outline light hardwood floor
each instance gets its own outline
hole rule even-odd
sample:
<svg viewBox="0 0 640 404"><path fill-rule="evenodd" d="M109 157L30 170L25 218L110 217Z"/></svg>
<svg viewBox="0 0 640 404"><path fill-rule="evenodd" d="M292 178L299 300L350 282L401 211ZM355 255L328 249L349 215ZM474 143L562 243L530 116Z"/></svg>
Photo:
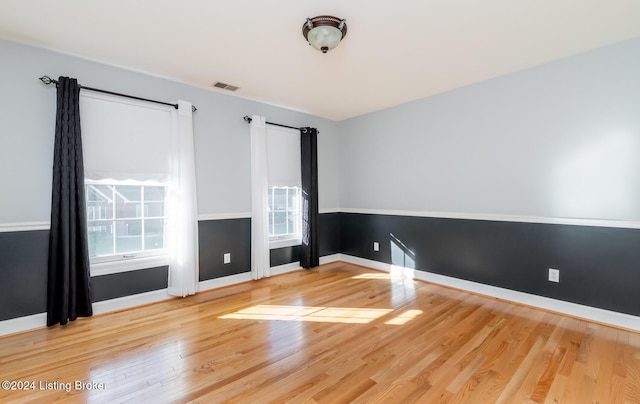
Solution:
<svg viewBox="0 0 640 404"><path fill-rule="evenodd" d="M34 383L32 391L0 390L0 402L150 402L329 403L354 402L427 403L450 402L487 403L607 403L640 402L640 334L626 331L421 282L392 278L387 274L344 263L332 263L311 271L300 271L128 310L81 319L64 327L38 330L0 338L0 379L10 381ZM92 390L76 390L75 381L97 383Z"/></svg>

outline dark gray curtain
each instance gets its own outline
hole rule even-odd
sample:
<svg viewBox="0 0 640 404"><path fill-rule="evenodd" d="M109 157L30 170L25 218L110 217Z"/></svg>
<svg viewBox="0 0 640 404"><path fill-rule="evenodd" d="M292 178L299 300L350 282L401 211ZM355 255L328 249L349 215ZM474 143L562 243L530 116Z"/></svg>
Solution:
<svg viewBox="0 0 640 404"><path fill-rule="evenodd" d="M47 325L51 326L59 323L63 325L80 317L92 316L92 314L86 215L84 188L84 177L82 147L80 126L79 95L80 88L75 78L59 77L57 88L57 106L54 149L51 219L51 225L49 241L48 270Z"/></svg>
<svg viewBox="0 0 640 404"><path fill-rule="evenodd" d="M303 268L311 268L319 265L318 228L318 178L317 155L317 129L313 128L301 128L301 166L302 174L301 178L302 186L302 236L301 257L300 261Z"/></svg>

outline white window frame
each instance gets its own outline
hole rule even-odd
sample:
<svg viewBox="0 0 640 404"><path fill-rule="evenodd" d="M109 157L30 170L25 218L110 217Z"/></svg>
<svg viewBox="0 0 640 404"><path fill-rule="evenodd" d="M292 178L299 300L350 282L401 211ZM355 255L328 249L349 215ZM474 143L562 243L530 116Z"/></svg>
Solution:
<svg viewBox="0 0 640 404"><path fill-rule="evenodd" d="M266 132L267 142L269 174L268 175L269 189L278 188L290 188L297 187L300 196L297 207L299 223L298 222L299 232L297 233L282 235L269 235L269 248L273 249L300 245L302 242L302 220L301 197L302 193L301 186L300 169L300 134L299 130L268 126ZM269 208L274 205L270 199L267 207L270 220L273 214ZM286 204L290 203L287 197Z"/></svg>
<svg viewBox="0 0 640 404"><path fill-rule="evenodd" d="M298 188L299 196L297 206L299 225L298 223L299 231L300 232L281 235L269 235L269 243L270 249L273 249L301 245L302 241L302 207L301 203L302 197L301 198L302 190L300 186L292 186L290 187L270 187L270 189L281 188ZM289 198L286 198L287 208L287 212L289 209ZM268 215L270 216L276 213L269 210ZM271 200L268 206L272 205ZM273 199L273 192L272 197Z"/></svg>
<svg viewBox="0 0 640 404"><path fill-rule="evenodd" d="M90 257L90 272L91 276L96 276L151 268L161 266L169 265L169 254L165 243L165 248L161 249L116 254L107 256ZM117 186L121 185L148 186L159 186L168 187L167 183L152 181L136 181L128 180L124 181L102 180L95 180L85 179L85 187L88 185L113 185ZM117 220L114 212L113 219L103 219L110 225ZM165 212L165 215L158 218L169 220ZM156 219L156 217L149 218L143 217L142 220L147 219ZM144 233L141 238L144 240Z"/></svg>

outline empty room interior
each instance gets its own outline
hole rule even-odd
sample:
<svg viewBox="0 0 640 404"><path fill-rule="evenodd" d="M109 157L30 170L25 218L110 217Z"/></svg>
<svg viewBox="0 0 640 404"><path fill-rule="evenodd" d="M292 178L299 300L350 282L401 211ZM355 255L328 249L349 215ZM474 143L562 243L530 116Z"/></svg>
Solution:
<svg viewBox="0 0 640 404"><path fill-rule="evenodd" d="M63 402L414 403L636 403L640 402L640 2L629 0L456 1L199 1L1 1L0 6L0 362L0 402Z"/></svg>

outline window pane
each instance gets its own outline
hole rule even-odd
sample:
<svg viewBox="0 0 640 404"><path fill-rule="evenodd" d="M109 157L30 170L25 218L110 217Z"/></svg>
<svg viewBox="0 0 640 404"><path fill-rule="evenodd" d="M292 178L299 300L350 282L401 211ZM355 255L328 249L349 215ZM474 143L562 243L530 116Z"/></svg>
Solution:
<svg viewBox="0 0 640 404"><path fill-rule="evenodd" d="M124 220L124 221L115 221L116 231L116 254L131 252L141 251L142 247L142 220Z"/></svg>
<svg viewBox="0 0 640 404"><path fill-rule="evenodd" d="M286 221L287 219L286 215L287 216L286 212L276 212L274 215L274 235L279 235L286 234L287 232L287 225Z"/></svg>
<svg viewBox="0 0 640 404"><path fill-rule="evenodd" d="M273 207L274 211L281 211L286 210L286 189L280 188L274 188L274 200Z"/></svg>
<svg viewBox="0 0 640 404"><path fill-rule="evenodd" d="M135 207L136 216L134 217L138 218L147 217L149 212L149 206L146 204L137 204Z"/></svg>
<svg viewBox="0 0 640 404"><path fill-rule="evenodd" d="M140 217L141 209L141 186L130 186L115 186L116 212L116 218L135 218Z"/></svg>
<svg viewBox="0 0 640 404"><path fill-rule="evenodd" d="M102 222L88 221L88 238L89 256L91 257L111 255L113 254L113 238L111 222Z"/></svg>
<svg viewBox="0 0 640 404"><path fill-rule="evenodd" d="M298 210L299 202L298 204L299 198L299 188L295 187L293 187L288 189L288 210L292 211L296 211Z"/></svg>
<svg viewBox="0 0 640 404"><path fill-rule="evenodd" d="M87 188L88 192L87 193L86 200L88 203L98 201L98 202L102 201L102 199L99 194L98 195L95 191L95 186L91 185L88 185Z"/></svg>
<svg viewBox="0 0 640 404"><path fill-rule="evenodd" d="M291 233L298 233L300 232L299 227L300 220L298 218L298 212L289 212L288 217L288 232Z"/></svg>
<svg viewBox="0 0 640 404"><path fill-rule="evenodd" d="M105 206L95 205L90 203L87 207L87 220L95 220L106 219L107 213L107 207Z"/></svg>
<svg viewBox="0 0 640 404"><path fill-rule="evenodd" d="M165 187L159 186L145 186L144 189L145 213L145 217L163 217L165 214L165 207L164 203L165 197Z"/></svg>
<svg viewBox="0 0 640 404"><path fill-rule="evenodd" d="M141 185L119 185L115 187L116 195L124 200L133 202L140 201L141 195Z"/></svg>
<svg viewBox="0 0 640 404"><path fill-rule="evenodd" d="M105 185L87 185L87 202L86 200L87 208L87 220L108 219L113 219L113 190L111 186Z"/></svg>
<svg viewBox="0 0 640 404"><path fill-rule="evenodd" d="M164 219L150 219L144 221L145 231L145 250L163 249L164 245L164 226L165 222Z"/></svg>

